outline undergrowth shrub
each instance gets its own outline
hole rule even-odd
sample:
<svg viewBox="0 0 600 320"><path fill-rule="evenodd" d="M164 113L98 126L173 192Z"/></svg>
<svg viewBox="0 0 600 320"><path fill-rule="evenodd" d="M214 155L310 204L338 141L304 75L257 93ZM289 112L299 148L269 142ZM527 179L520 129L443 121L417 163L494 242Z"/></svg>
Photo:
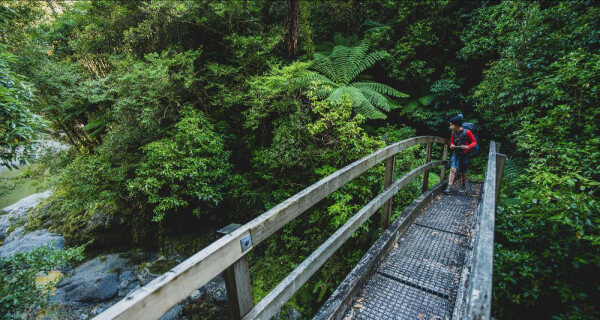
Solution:
<svg viewBox="0 0 600 320"><path fill-rule="evenodd" d="M83 260L83 256L84 246L62 250L58 250L46 248L37 248L25 253L18 253L12 256L0 258L0 311L3 319L21 319L30 317L34 317L34 313L41 310L45 310L49 305L49 299L52 293L52 288L59 282L59 278L42 286L36 285L35 280L36 275L41 272L45 273L52 270L66 267L72 263Z"/></svg>

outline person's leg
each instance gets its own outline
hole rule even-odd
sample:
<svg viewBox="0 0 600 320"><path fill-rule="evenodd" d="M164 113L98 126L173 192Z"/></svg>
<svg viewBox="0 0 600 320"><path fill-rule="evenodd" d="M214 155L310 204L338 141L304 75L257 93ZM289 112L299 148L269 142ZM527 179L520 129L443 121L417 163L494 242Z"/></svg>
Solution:
<svg viewBox="0 0 600 320"><path fill-rule="evenodd" d="M453 185L455 178L457 170L455 167L452 167L450 170L448 184L449 186Z"/></svg>
<svg viewBox="0 0 600 320"><path fill-rule="evenodd" d="M457 153L453 154L450 161L450 165L451 167L448 179L448 184L445 190L443 192L447 194L450 193L452 185L453 185L459 165L459 163L458 158L456 154Z"/></svg>

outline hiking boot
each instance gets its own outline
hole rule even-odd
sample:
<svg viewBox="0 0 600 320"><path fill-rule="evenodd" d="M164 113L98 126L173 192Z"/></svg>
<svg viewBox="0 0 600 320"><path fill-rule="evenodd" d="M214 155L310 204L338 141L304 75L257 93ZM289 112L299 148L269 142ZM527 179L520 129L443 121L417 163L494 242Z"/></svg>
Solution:
<svg viewBox="0 0 600 320"><path fill-rule="evenodd" d="M465 185L461 185L459 188L459 193L463 194L467 194L466 186Z"/></svg>
<svg viewBox="0 0 600 320"><path fill-rule="evenodd" d="M450 194L452 189L452 185L447 185L446 189L442 192L445 194Z"/></svg>

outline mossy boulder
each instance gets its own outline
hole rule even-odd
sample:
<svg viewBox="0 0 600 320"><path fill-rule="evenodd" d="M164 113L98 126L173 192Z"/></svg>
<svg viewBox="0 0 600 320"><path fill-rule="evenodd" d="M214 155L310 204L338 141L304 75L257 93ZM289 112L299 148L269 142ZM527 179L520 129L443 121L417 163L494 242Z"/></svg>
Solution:
<svg viewBox="0 0 600 320"><path fill-rule="evenodd" d="M113 298L118 294L122 276L131 278L131 274L125 274L122 270L127 270L132 268L128 259L120 258L117 253L104 256L98 257L83 264L75 269L69 277L62 280L57 287L55 298L57 302L100 302L109 300Z"/></svg>

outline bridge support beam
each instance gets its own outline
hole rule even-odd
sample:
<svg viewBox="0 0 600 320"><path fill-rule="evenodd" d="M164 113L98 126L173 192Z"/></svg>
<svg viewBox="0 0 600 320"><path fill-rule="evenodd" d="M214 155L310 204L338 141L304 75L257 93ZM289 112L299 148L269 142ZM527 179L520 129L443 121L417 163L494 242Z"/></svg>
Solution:
<svg viewBox="0 0 600 320"><path fill-rule="evenodd" d="M252 290L250 278L249 264L245 255L223 271L223 275L225 282L227 294L229 311L229 319L234 320L242 319L253 307ZM232 232L242 226L238 224L230 224L230 225L218 231L218 233L227 234Z"/></svg>
<svg viewBox="0 0 600 320"><path fill-rule="evenodd" d="M422 185L421 192L421 193L425 192L428 188L428 182L429 174L429 170L428 170L424 172ZM432 143L430 142L428 143L427 144L427 149L426 153L425 164L429 163L431 161L432 147Z"/></svg>
<svg viewBox="0 0 600 320"><path fill-rule="evenodd" d="M386 189L393 183L394 179L395 168L396 156L394 155L385 160L385 172L384 185L384 189ZM383 233L390 224L392 209L392 198L385 202L382 209L381 222L381 233Z"/></svg>

